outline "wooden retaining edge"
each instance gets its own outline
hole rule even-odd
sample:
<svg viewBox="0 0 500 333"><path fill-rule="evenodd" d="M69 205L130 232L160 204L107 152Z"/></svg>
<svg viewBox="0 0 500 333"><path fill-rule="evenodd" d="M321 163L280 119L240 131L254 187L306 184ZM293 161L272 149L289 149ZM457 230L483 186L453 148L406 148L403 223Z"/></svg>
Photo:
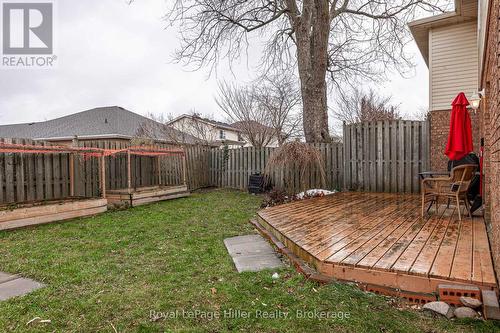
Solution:
<svg viewBox="0 0 500 333"><path fill-rule="evenodd" d="M132 197L134 200L147 198L154 197L159 197L171 194L176 194L180 192L188 192L187 186L178 186L174 187L160 187L155 189L145 190L140 189L138 192L133 192L131 193Z"/></svg>
<svg viewBox="0 0 500 333"><path fill-rule="evenodd" d="M56 222L81 217L86 217L96 215L107 211L107 206L105 203L104 206L93 207L67 211L55 213L47 215L43 215L32 217L13 220L0 223L0 230L9 230L24 227L37 225L44 224L52 222Z"/></svg>
<svg viewBox="0 0 500 333"><path fill-rule="evenodd" d="M174 199L189 196L190 193L184 185L179 187L153 190L145 192L142 190L138 196L136 193L127 194L121 193L116 193L108 194L107 198L108 200L108 206L112 207L113 205L120 204L127 204L132 207L156 202L161 201Z"/></svg>
<svg viewBox="0 0 500 333"><path fill-rule="evenodd" d="M277 248L280 253L287 256L297 271L303 275L308 279L319 283L324 284L332 282L334 279L325 275L319 273L315 270L307 265L302 259L297 256L291 251L280 241L272 234L258 223L256 219L251 219L249 222L266 238L272 242Z"/></svg>
<svg viewBox="0 0 500 333"><path fill-rule="evenodd" d="M94 198L96 199L73 200L48 202L48 203L30 206L22 206L18 208L8 209L0 211L0 224L11 221L16 220L32 218L36 218L42 216L74 211L84 209L100 207L107 205L107 200L102 198Z"/></svg>
<svg viewBox="0 0 500 333"><path fill-rule="evenodd" d="M150 197L153 192L155 196L156 195L169 194L173 193L189 191L186 185L175 185L173 186L155 186L143 187L135 189L131 189L131 194L128 189L108 190L106 194L115 195L124 195L128 196L130 194L135 198Z"/></svg>
<svg viewBox="0 0 500 333"><path fill-rule="evenodd" d="M168 194L164 195L159 195L151 197L147 197L139 199L135 198L132 199L132 206L137 206L155 202L174 199L184 197L190 196L190 192L185 192Z"/></svg>

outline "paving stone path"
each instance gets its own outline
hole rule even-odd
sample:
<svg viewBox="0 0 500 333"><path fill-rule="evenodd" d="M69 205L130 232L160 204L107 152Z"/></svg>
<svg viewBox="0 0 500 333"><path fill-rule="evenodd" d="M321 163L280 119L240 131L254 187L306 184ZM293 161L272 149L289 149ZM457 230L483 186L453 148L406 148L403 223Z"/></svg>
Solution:
<svg viewBox="0 0 500 333"><path fill-rule="evenodd" d="M24 278L17 275L8 274L0 271L0 301L6 300L13 297L17 296L21 296L26 294L34 290L44 287L43 284L30 279Z"/></svg>
<svg viewBox="0 0 500 333"><path fill-rule="evenodd" d="M279 268L283 266L282 261L277 256L275 252L271 246L264 238L259 235L247 235L243 236L239 236L225 239L224 243L235 264L236 268L238 272L251 271L258 271L266 269Z"/></svg>

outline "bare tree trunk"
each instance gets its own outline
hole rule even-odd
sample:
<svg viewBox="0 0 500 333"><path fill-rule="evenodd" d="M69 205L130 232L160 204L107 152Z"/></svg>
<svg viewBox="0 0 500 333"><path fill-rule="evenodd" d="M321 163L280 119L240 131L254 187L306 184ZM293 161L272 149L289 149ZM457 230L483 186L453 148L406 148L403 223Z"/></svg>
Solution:
<svg viewBox="0 0 500 333"><path fill-rule="evenodd" d="M330 141L328 125L327 100L326 93L326 83L324 79L315 81L309 80L305 82L301 80L302 88L303 112L303 125L306 142L326 142Z"/></svg>
<svg viewBox="0 0 500 333"><path fill-rule="evenodd" d="M327 94L326 76L328 61L329 19L329 4L327 0L305 0L303 8L303 14L296 30L297 42L297 55L303 105L303 123L306 142L326 142L330 141L328 125Z"/></svg>

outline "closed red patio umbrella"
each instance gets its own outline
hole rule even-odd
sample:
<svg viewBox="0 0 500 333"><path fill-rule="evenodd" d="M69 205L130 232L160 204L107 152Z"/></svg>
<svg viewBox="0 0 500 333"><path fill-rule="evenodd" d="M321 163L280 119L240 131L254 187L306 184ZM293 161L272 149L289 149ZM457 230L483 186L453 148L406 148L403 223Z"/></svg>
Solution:
<svg viewBox="0 0 500 333"><path fill-rule="evenodd" d="M469 103L464 93L460 92L452 103L452 110L450 122L450 128L447 145L446 146L445 153L449 158L451 160L459 160L468 154L473 151L472 132L470 116L466 108Z"/></svg>

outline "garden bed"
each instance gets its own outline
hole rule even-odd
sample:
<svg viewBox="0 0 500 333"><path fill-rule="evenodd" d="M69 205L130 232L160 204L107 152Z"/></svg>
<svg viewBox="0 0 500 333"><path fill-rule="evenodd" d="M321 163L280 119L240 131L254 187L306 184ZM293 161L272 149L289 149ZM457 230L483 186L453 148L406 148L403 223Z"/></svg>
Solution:
<svg viewBox="0 0 500 333"><path fill-rule="evenodd" d="M107 194L108 204L111 206L116 206L127 205L132 207L159 201L167 200L189 196L190 194L186 185L180 185L178 186L159 186L143 187L129 190L129 189L108 190Z"/></svg>
<svg viewBox="0 0 500 333"><path fill-rule="evenodd" d="M28 202L12 205L4 205L0 206L0 230L8 230L28 226L41 224L81 217L93 215L107 211L107 200L102 198L87 198L73 197L64 199Z"/></svg>

